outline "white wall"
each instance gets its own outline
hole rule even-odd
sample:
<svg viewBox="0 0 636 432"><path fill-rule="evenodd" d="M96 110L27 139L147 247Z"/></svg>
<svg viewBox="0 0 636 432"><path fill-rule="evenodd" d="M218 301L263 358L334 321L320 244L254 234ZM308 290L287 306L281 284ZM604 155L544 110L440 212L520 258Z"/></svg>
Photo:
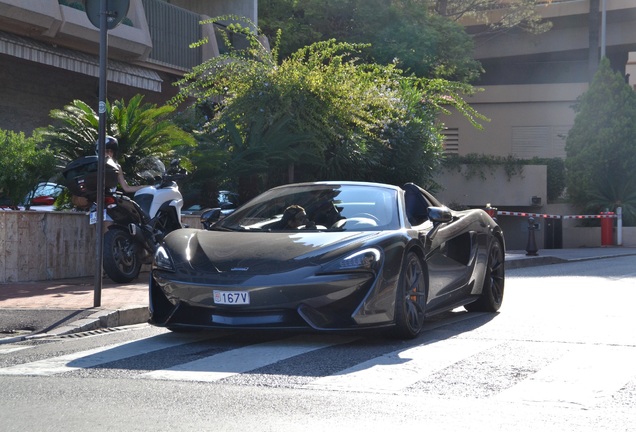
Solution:
<svg viewBox="0 0 636 432"><path fill-rule="evenodd" d="M488 203L495 207L527 207L532 206L532 197L538 197L544 205L547 201L547 167L543 165L524 165L522 173L509 178L503 167L499 166L492 168L484 167L483 171L484 179L477 175L467 178L465 174L467 170L466 166L461 166L461 171L451 170L446 170L438 173L434 179L443 188L435 194L441 201L447 204L453 203L468 206L483 207Z"/></svg>

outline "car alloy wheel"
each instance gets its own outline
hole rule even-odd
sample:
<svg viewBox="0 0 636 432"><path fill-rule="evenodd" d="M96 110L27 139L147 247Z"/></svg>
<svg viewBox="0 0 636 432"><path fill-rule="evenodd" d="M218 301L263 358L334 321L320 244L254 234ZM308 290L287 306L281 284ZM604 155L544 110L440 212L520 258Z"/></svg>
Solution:
<svg viewBox="0 0 636 432"><path fill-rule="evenodd" d="M424 324L426 301L427 295L425 274L420 258L413 252L408 252L401 274L397 292L395 317L396 331L397 336L401 338L414 338L419 334Z"/></svg>
<svg viewBox="0 0 636 432"><path fill-rule="evenodd" d="M503 249L499 240L493 239L491 243L488 255L488 260L485 272L482 292L477 301L470 303L465 306L466 310L473 312L497 312L501 306L503 300L505 281L505 263Z"/></svg>

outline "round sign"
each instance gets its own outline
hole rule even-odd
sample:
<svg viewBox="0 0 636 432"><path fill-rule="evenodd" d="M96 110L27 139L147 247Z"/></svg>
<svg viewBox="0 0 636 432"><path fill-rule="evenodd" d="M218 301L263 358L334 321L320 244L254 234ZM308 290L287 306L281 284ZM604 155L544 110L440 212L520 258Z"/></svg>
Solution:
<svg viewBox="0 0 636 432"><path fill-rule="evenodd" d="M86 0L85 5L86 13L90 21L95 27L100 28L101 4L102 1L106 2L107 19L106 17L107 25L107 29L110 30L114 29L126 16L128 12L130 4L130 0Z"/></svg>

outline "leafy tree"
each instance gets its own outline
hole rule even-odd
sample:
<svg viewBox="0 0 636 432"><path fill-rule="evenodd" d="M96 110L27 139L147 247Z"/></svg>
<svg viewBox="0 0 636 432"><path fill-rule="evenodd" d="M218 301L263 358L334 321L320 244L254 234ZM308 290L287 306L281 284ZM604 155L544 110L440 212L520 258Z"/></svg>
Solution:
<svg viewBox="0 0 636 432"><path fill-rule="evenodd" d="M55 174L55 160L53 152L47 147L41 146L41 140L37 133L28 138L21 132L5 131L0 129L0 165L2 169L0 173L0 189L9 200L12 206L22 205L25 197L29 192L34 191L40 181L47 181Z"/></svg>
<svg viewBox="0 0 636 432"><path fill-rule="evenodd" d="M194 146L196 142L191 134L184 131L172 122L171 115L175 110L175 106L167 105L158 107L154 104L143 103L143 95L136 95L127 102L119 100L107 104L106 127L106 134L116 137L119 143L118 160L124 172L129 175L135 172L135 167L139 160L152 154L164 160L172 157L185 148ZM56 151L61 168L74 159L88 155L94 155L96 150L95 145L98 136L99 122L97 113L84 101L75 100L62 109L51 110L50 115L57 123L40 130L43 138ZM137 180L132 176L126 180L135 185Z"/></svg>
<svg viewBox="0 0 636 432"><path fill-rule="evenodd" d="M333 39L345 42L371 44L364 53L368 61L383 64L396 63L401 69L421 77L442 78L464 82L469 82L478 77L482 67L472 57L473 43L462 27L453 21L439 15L430 13L428 2L424 0L266 0L261 2L259 21L266 36L273 40L278 30L282 28L282 36L280 44L281 58L286 58L296 51L315 42Z"/></svg>
<svg viewBox="0 0 636 432"><path fill-rule="evenodd" d="M299 49L315 42L332 39L355 43L370 43L371 47L367 51L370 60L382 64L387 64L395 60L402 69L421 77L437 77L471 83L482 71L480 64L472 58L473 42L460 23L469 18L485 23L479 33L496 34L518 29L534 33L546 32L552 24L542 19L535 7L551 0L523 0L503 3L498 0L260 0L259 21L265 35L273 39L280 28L283 32L280 49L282 59Z"/></svg>
<svg viewBox="0 0 636 432"><path fill-rule="evenodd" d="M184 196L184 206L189 206L193 204L197 204L207 207L218 207L218 191L222 189L236 190L237 187L226 174L228 158L228 153L219 144L210 133L200 133L205 129L205 125L209 120L208 115L212 113L212 108L206 104L195 104L179 112L174 119L175 123L182 129L190 133L197 140L197 145L186 152L188 158L196 168L189 176L180 182L180 188Z"/></svg>
<svg viewBox="0 0 636 432"><path fill-rule="evenodd" d="M572 202L584 211L595 213L607 209L614 212L618 206L623 206L625 224L636 224L636 180L633 173L636 160L636 94L626 82L621 74L612 70L608 59L603 58L588 90L579 97L575 106L576 118L566 140L566 160L568 193Z"/></svg>
<svg viewBox="0 0 636 432"><path fill-rule="evenodd" d="M393 64L385 66L361 61L360 53L366 46L329 40L301 48L279 64L276 60L278 45L270 52L250 30L236 25L231 30L244 33L250 44L248 49L234 49L197 67L180 82L182 89L177 102L193 96L201 104L217 100L204 129L227 154L227 176L239 178L239 192L247 198L268 187L286 182L329 178L384 181L396 184L411 180L425 184L437 162L441 147L440 124L436 121L438 114L453 106L475 121L479 116L459 97L461 92L471 92L470 86L439 79L434 80L407 77Z"/></svg>

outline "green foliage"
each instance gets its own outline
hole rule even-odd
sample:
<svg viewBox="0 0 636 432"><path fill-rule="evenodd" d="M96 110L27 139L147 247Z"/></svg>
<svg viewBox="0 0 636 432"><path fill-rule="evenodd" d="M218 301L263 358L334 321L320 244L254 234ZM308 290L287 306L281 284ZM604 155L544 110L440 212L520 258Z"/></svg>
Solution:
<svg viewBox="0 0 636 432"><path fill-rule="evenodd" d="M455 155L446 156L443 161L443 168L450 169L460 172L462 167L467 167L463 172L464 177L468 180L475 177L485 180L488 175L494 175L495 170L503 166L506 173L509 179L515 176L523 174L523 166L528 164L528 160L518 159L511 156L504 157L489 155L471 153L463 156Z"/></svg>
<svg viewBox="0 0 636 432"><path fill-rule="evenodd" d="M181 92L177 101L195 98L199 105L209 107L207 119L201 130L211 136L210 141L227 154L226 175L239 178L239 193L248 198L265 188L291 181L330 179L351 180L372 180L398 184L408 181L426 183L439 157L441 150L440 126L436 120L439 114L456 108L474 122L481 117L464 102L460 94L473 91L469 86L440 79L429 80L406 76L393 64L385 66L362 61L361 53L367 46L330 40L316 43L298 50L278 64L275 57L277 46L270 52L263 47L258 36L240 27L248 42L248 49L234 49L197 67L180 82ZM209 22L228 18L221 17Z"/></svg>
<svg viewBox="0 0 636 432"><path fill-rule="evenodd" d="M273 40L281 28L280 56L284 59L291 56L293 52L319 41L334 39L345 42L370 44L363 54L367 61L382 64L394 63L402 69L419 77L442 78L464 82L472 82L481 72L481 65L472 58L473 45L472 40L460 25L444 17L429 13L427 2L423 0L262 0L259 4L259 21L266 36Z"/></svg>
<svg viewBox="0 0 636 432"><path fill-rule="evenodd" d="M636 94L624 80L623 76L619 73L612 71L608 60L604 57L587 92L580 96L575 107L576 117L566 141L566 160L568 193L571 201L582 210L595 213L602 210L606 207L613 211L619 206L634 206L634 189L635 185L633 172L636 161ZM636 220L626 213L625 224L635 224Z"/></svg>
<svg viewBox="0 0 636 432"><path fill-rule="evenodd" d="M598 181L597 187L591 193L587 208L596 214L601 211L616 211L617 207L622 207L624 225L631 226L636 225L636 175L632 171L628 176L623 178L618 176L606 175L601 177Z"/></svg>
<svg viewBox="0 0 636 432"><path fill-rule="evenodd" d="M42 147L40 137L36 134L30 137L26 137L23 132L17 133L0 129L0 165L2 169L0 173L0 189L9 200L13 207L21 204L26 195L37 187L38 182L50 180L55 171L54 153L47 147Z"/></svg>
<svg viewBox="0 0 636 432"><path fill-rule="evenodd" d="M57 0L60 5L68 6L75 9L82 11L86 10L85 9L84 5L81 1L65 0Z"/></svg>
<svg viewBox="0 0 636 432"><path fill-rule="evenodd" d="M130 174L135 172L135 167L139 160L151 154L166 161L188 148L194 146L196 142L192 135L182 130L172 122L171 116L175 109L172 105L166 105L158 107L154 104L143 103L143 96L137 94L127 102L120 100L107 104L106 127L106 134L116 137L119 143L118 160L124 172ZM43 138L56 152L60 171L69 162L80 157L95 154L99 125L98 115L88 104L79 100L75 100L61 109L55 109L50 112L50 117L54 119L55 124L39 130ZM126 180L135 185L137 179L131 176Z"/></svg>

